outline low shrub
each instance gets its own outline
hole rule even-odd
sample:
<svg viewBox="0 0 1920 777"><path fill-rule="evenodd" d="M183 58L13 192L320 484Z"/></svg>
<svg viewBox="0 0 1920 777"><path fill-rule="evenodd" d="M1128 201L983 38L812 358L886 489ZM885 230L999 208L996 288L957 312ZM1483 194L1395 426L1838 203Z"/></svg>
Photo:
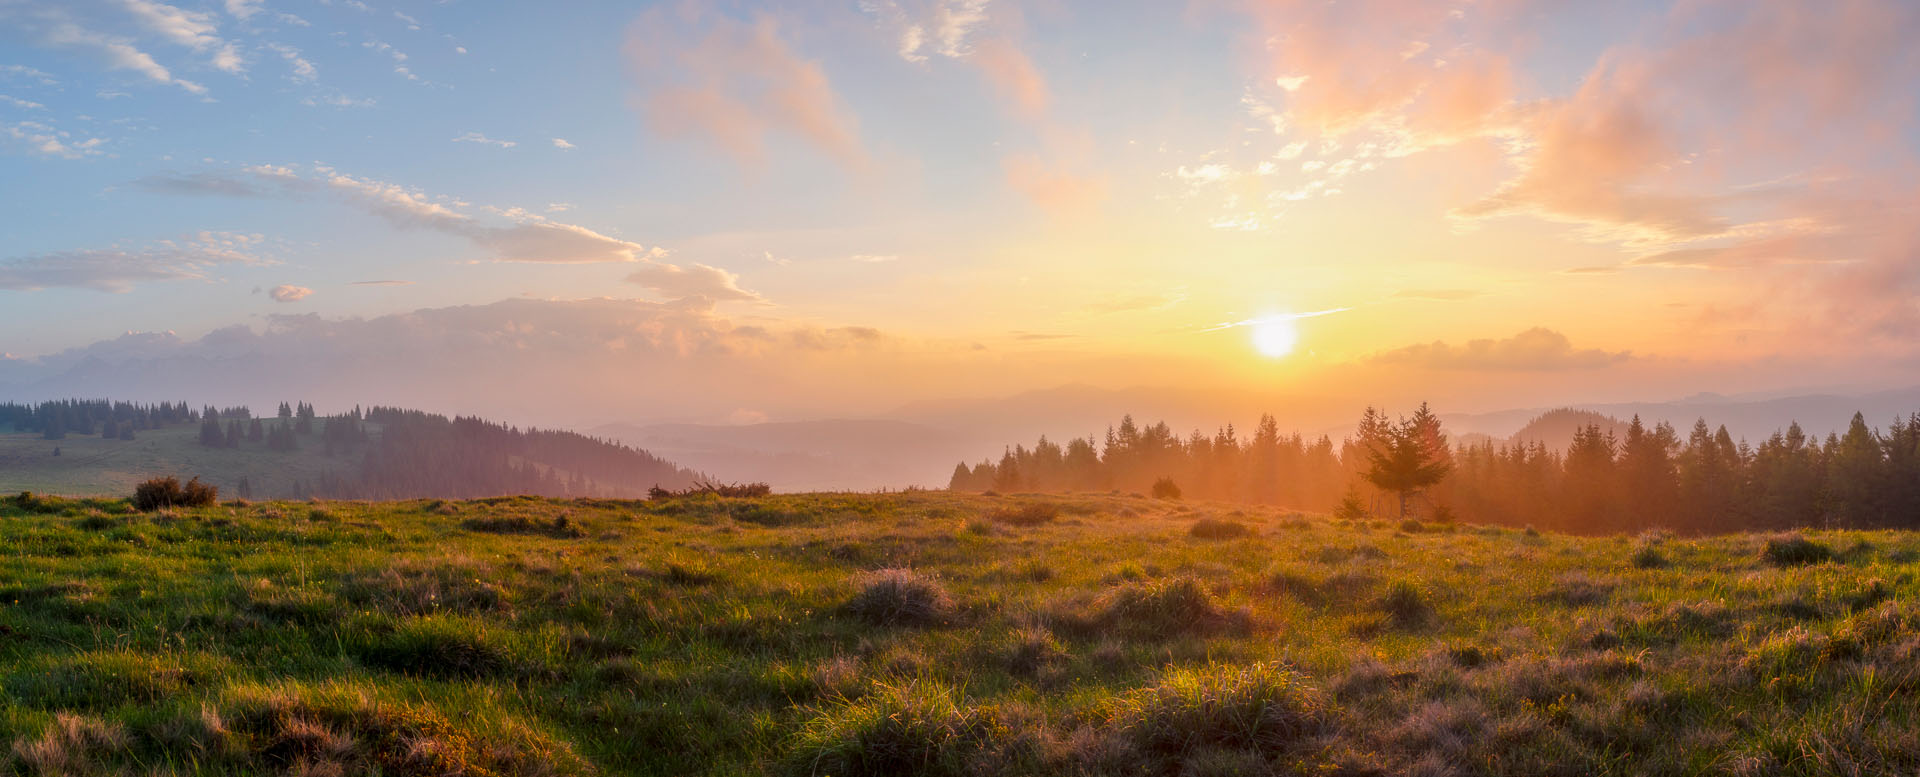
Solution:
<svg viewBox="0 0 1920 777"><path fill-rule="evenodd" d="M1152 485L1150 491L1152 497L1158 499L1177 500L1182 497L1182 492L1179 486L1169 477L1160 477Z"/></svg>
<svg viewBox="0 0 1920 777"><path fill-rule="evenodd" d="M926 626L947 622L955 613L955 604L945 589L933 578L906 568L889 568L864 574L859 579L860 590L846 604L848 611L863 620L876 625L897 626Z"/></svg>
<svg viewBox="0 0 1920 777"><path fill-rule="evenodd" d="M1635 567L1642 569L1650 569L1663 568L1669 565L1669 560L1655 547L1651 545L1644 545L1632 554L1631 560Z"/></svg>
<svg viewBox="0 0 1920 777"><path fill-rule="evenodd" d="M190 480L183 486L176 477L168 476L149 479L137 485L132 500L133 507L141 511L147 512L174 507L201 507L213 505L217 500L217 488L199 481L197 477Z"/></svg>
<svg viewBox="0 0 1920 777"><path fill-rule="evenodd" d="M755 498L768 496L772 493L771 486L765 482L747 483L717 483L700 481L689 487L677 490L667 489L656 484L647 491L649 500L705 495L709 494L722 497L745 498Z"/></svg>

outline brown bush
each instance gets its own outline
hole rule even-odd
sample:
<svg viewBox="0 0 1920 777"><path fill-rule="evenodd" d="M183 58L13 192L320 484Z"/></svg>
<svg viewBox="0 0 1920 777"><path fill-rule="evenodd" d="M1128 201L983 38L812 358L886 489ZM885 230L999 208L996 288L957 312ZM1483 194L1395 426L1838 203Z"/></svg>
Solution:
<svg viewBox="0 0 1920 777"><path fill-rule="evenodd" d="M148 479L137 486L132 501L137 510L149 512L170 507L195 507L210 506L217 501L217 488L213 485L201 483L196 476L183 486L176 477L168 476Z"/></svg>

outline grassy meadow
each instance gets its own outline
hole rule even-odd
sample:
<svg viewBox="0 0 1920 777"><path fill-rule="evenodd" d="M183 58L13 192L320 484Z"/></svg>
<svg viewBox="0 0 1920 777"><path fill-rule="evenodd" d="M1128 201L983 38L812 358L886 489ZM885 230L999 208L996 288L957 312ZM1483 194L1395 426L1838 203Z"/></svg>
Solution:
<svg viewBox="0 0 1920 777"><path fill-rule="evenodd" d="M328 473L350 475L358 468L359 456L326 456L318 440L303 440L304 446L295 451L262 453L257 442L241 449L211 448L200 444L198 424L181 424L157 429L139 430L134 440L105 439L96 435L71 434L60 440L44 440L39 433L0 432L0 494L11 494L30 489L79 496L116 496L130 494L137 483L152 473L179 473L182 480L197 474L215 482L226 495L243 476L260 493L289 493L296 481L312 484Z"/></svg>
<svg viewBox="0 0 1920 777"><path fill-rule="evenodd" d="M1319 515L1122 496L965 496L924 493L607 501L516 498L468 501L241 503L140 515L120 500L0 497L0 774L562 775L779 774L1448 775L1913 774L1920 766L1920 535L1886 532L1585 538L1490 527L1335 521Z"/></svg>

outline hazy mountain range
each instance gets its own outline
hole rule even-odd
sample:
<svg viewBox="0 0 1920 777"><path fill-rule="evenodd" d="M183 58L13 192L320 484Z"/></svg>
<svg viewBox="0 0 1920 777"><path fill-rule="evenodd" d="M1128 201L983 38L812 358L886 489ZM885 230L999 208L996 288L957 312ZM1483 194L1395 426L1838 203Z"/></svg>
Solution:
<svg viewBox="0 0 1920 777"><path fill-rule="evenodd" d="M1164 420L1183 434L1197 428L1209 432L1231 421L1245 435L1263 411L1257 396L1204 396L1191 392L1145 388L1111 390L1082 386L1066 386L996 399L912 403L875 418L726 425L680 424L608 424L587 431L645 449L684 466L740 480L763 480L782 490L853 489L945 485L955 463L997 457L1006 445L1031 443L1042 433L1057 441L1076 436L1103 436L1107 426L1129 412L1142 424ZM1713 426L1725 425L1735 438L1757 442L1795 420L1812 436L1842 431L1857 410L1875 427L1920 409L1920 387L1870 393L1779 396L1696 395L1672 401L1582 404L1568 406L1586 413L1547 415L1557 407L1518 408L1484 413L1442 413L1455 441L1528 439L1562 449L1578 426L1611 418L1622 426L1636 414L1647 424L1673 423L1683 438L1696 419L1704 418ZM1300 399L1268 404L1283 429L1340 439L1348 434L1360 409L1351 399Z"/></svg>

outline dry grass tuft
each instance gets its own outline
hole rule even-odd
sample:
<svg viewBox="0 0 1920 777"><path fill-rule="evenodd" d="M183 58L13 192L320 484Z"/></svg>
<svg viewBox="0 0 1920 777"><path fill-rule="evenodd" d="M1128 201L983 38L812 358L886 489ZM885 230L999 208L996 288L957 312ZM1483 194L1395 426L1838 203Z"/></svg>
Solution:
<svg viewBox="0 0 1920 777"><path fill-rule="evenodd" d="M859 577L860 591L845 605L850 613L872 624L890 626L926 626L946 623L954 616L956 608L953 599L935 578L906 568L890 568L867 573Z"/></svg>

